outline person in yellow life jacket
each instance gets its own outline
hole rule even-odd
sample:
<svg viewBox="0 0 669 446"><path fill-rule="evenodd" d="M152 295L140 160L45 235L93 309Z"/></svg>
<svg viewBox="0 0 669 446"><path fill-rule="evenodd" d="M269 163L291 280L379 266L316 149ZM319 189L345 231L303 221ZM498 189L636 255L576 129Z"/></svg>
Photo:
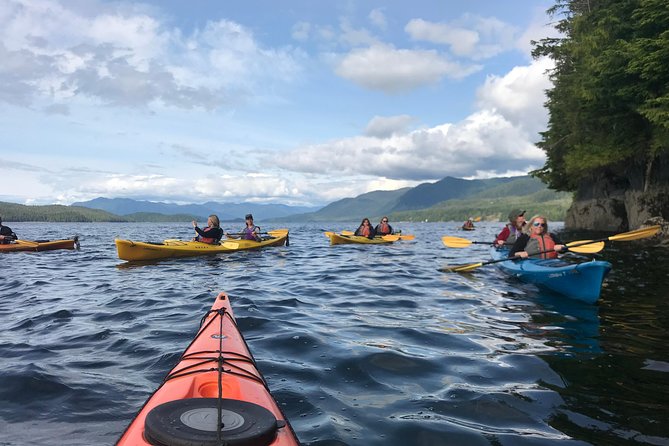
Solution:
<svg viewBox="0 0 669 446"><path fill-rule="evenodd" d="M364 218L361 223L359 227L355 231L354 235L359 236L370 238L374 238L375 234L375 230L371 225L369 218Z"/></svg>
<svg viewBox="0 0 669 446"><path fill-rule="evenodd" d="M379 235L381 236L385 235L394 234L394 231L391 225L389 225L387 216L383 216L379 224L374 228L375 234L375 235Z"/></svg>
<svg viewBox="0 0 669 446"><path fill-rule="evenodd" d="M544 216L536 215L530 219L528 226L528 231L519 236L509 252L509 257L519 256L523 258L529 258L527 257L546 259L553 258L557 258L558 252L562 251L565 247L556 235L548 232L548 221ZM551 251L546 253L540 254L538 252Z"/></svg>
<svg viewBox="0 0 669 446"><path fill-rule="evenodd" d="M10 227L2 225L2 219L0 216L0 244L7 244L17 239L18 238L14 232L12 231Z"/></svg>
<svg viewBox="0 0 669 446"><path fill-rule="evenodd" d="M195 238L195 240L206 243L211 244L218 243L223 236L223 231L220 227L220 222L218 217L214 214L208 216L207 225L204 229L199 228L196 221L192 221L192 224L195 230L198 235Z"/></svg>

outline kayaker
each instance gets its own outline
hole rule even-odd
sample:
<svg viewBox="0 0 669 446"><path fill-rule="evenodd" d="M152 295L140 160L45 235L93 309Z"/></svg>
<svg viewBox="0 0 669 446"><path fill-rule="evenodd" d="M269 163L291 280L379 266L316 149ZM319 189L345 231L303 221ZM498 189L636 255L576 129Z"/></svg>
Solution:
<svg viewBox="0 0 669 446"><path fill-rule="evenodd" d="M394 231L391 225L389 225L387 216L383 216L380 222L374 229L375 234L378 235L385 235L394 234Z"/></svg>
<svg viewBox="0 0 669 446"><path fill-rule="evenodd" d="M515 242L520 234L522 234L523 228L526 224L525 215L526 210L514 209L508 214L509 223L507 223L501 232L497 236L494 243L500 247L506 244L511 245Z"/></svg>
<svg viewBox="0 0 669 446"><path fill-rule="evenodd" d="M217 215L213 214L208 217L207 225L204 229L200 229L197 225L197 221L192 221L192 224L198 236L195 237L195 240L206 243L211 244L217 244L223 236L223 231L220 227L220 221Z"/></svg>
<svg viewBox="0 0 669 446"><path fill-rule="evenodd" d="M470 217L468 220L463 223L462 228L466 230L475 229L473 222L473 219Z"/></svg>
<svg viewBox="0 0 669 446"><path fill-rule="evenodd" d="M15 233L14 233L10 227L2 225L2 219L0 216L0 244L7 244L17 239L18 238Z"/></svg>
<svg viewBox="0 0 669 446"><path fill-rule="evenodd" d="M370 222L369 218L364 218L359 226L356 230L354 234L356 236L361 236L366 237L371 239L375 237L375 231Z"/></svg>
<svg viewBox="0 0 669 446"><path fill-rule="evenodd" d="M546 217L539 215L532 217L529 223L529 233L524 233L520 234L509 252L509 257L513 257L518 256L523 258L536 257L544 259L553 258L557 258L558 252L562 251L565 247L556 235L548 232L548 223ZM537 253L550 250L551 252L540 254Z"/></svg>
<svg viewBox="0 0 669 446"><path fill-rule="evenodd" d="M248 213L245 217L245 221L246 225L245 227L241 232L241 238L247 240L263 241L260 235L261 228L255 225L254 224L253 215Z"/></svg>

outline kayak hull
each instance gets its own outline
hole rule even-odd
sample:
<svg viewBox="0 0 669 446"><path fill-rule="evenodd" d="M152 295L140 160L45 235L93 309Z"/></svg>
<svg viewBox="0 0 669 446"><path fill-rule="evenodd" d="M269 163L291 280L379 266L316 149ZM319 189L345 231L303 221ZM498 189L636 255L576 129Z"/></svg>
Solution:
<svg viewBox="0 0 669 446"><path fill-rule="evenodd" d="M221 253L227 253L245 250L251 250L274 246L281 246L285 245L288 237L288 232L284 235L270 238L259 242L251 240L239 240L235 239L225 240L218 244L209 244L196 241L166 240L162 243L156 243L140 242L120 239L116 239L115 242L119 258L128 261L135 261L150 260L207 255L213 255Z"/></svg>
<svg viewBox="0 0 669 446"><path fill-rule="evenodd" d="M327 233L328 238L329 237L331 245L350 244L384 244L393 243L394 240L386 240L380 237L376 237L371 239L366 237L352 235L352 236L345 235L334 233Z"/></svg>
<svg viewBox="0 0 669 446"><path fill-rule="evenodd" d="M595 303L599 298L603 281L613 266L608 262L595 260L578 263L568 263L558 259L531 259L527 260L499 262L497 267L507 274L516 277L522 281L566 296L571 298L589 303ZM491 255L494 260L500 260L508 256L508 250L498 250L491 247Z"/></svg>
<svg viewBox="0 0 669 446"><path fill-rule="evenodd" d="M298 441L288 422L270 393L265 380L260 373L244 339L237 327L228 297L224 292L217 296L211 311L203 319L198 333L184 352L178 364L172 369L158 389L149 398L118 441L117 445L152 445L151 440L159 439L165 433L155 427L167 423L169 431L174 421L160 419L171 406L184 405L187 413L191 413L194 406L210 406L207 415L218 419L216 407L220 402L226 414L230 406L260 406L260 410L268 411L276 422L263 441L243 444L284 445L297 445ZM195 428L176 426L178 435L202 435L216 438L214 419L213 429L202 426L203 421L198 421ZM225 437L234 433L223 430L223 444L239 444ZM198 439L202 443L187 439L192 444L220 444L215 441L211 443ZM170 444L162 438L159 444ZM219 363L224 371L219 374ZM242 409L241 414L246 417L246 413Z"/></svg>
<svg viewBox="0 0 669 446"><path fill-rule="evenodd" d="M77 239L71 239L48 241L36 241L20 240L21 239L9 244L0 244L0 252L31 251L36 252L65 249L75 249L77 243Z"/></svg>

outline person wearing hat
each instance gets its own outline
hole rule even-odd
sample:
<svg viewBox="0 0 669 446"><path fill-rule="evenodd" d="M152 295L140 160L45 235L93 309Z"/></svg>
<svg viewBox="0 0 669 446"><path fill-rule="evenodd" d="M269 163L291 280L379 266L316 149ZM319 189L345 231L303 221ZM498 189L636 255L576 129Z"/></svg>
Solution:
<svg viewBox="0 0 669 446"><path fill-rule="evenodd" d="M0 216L0 244L7 244L17 239L18 238L14 232L12 231L10 227L2 225L2 219Z"/></svg>
<svg viewBox="0 0 669 446"><path fill-rule="evenodd" d="M220 227L220 221L217 215L213 214L208 217L207 225L204 229L200 229L197 225L197 221L192 221L192 224L197 234L195 240L206 243L211 244L217 244L224 235L223 231Z"/></svg>
<svg viewBox="0 0 669 446"><path fill-rule="evenodd" d="M508 214L509 223L507 223L503 229L497 236L494 243L499 247L508 244L510 245L514 243L522 232L523 228L526 223L525 216L524 217L526 210L514 209Z"/></svg>
<svg viewBox="0 0 669 446"><path fill-rule="evenodd" d="M246 227L241 231L242 239L250 240L261 241L260 232L261 231L260 227L254 225L253 217L252 214L246 214L245 219Z"/></svg>

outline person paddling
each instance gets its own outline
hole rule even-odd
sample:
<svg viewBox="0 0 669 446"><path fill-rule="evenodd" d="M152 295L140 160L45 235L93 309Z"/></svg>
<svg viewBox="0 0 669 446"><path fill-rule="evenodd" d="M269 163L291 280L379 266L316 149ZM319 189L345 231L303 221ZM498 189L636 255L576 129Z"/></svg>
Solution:
<svg viewBox="0 0 669 446"><path fill-rule="evenodd" d="M523 228L526 224L525 215L526 210L514 209L508 214L509 221L497 236L494 243L499 247L500 247L506 244L511 246L517 240L518 236L522 234Z"/></svg>
<svg viewBox="0 0 669 446"><path fill-rule="evenodd" d="M387 216L383 216L380 222L374 229L376 235L380 235L381 236L385 235L394 234L394 231L391 225L389 225L388 221L389 221Z"/></svg>
<svg viewBox="0 0 669 446"><path fill-rule="evenodd" d="M529 221L529 233L524 233L520 235L512 247L509 253L509 257L514 257L518 256L523 258L536 257L544 259L557 258L558 252L562 251L565 247L556 235L548 232L548 223L546 218L540 215L536 215ZM537 254L540 252L545 252L542 254Z"/></svg>
<svg viewBox="0 0 669 446"><path fill-rule="evenodd" d="M220 227L220 221L217 215L213 214L208 217L207 223L207 227L200 229L197 225L197 221L192 221L192 224L197 234L195 240L205 243L212 244L218 243L223 236L223 231Z"/></svg>
<svg viewBox="0 0 669 446"><path fill-rule="evenodd" d="M376 234L374 229L371 225L369 218L364 218L359 226L356 230L354 234L356 236L360 236L369 238L373 238Z"/></svg>
<svg viewBox="0 0 669 446"><path fill-rule="evenodd" d="M242 234L241 238L247 240L254 240L259 242L263 240L260 235L261 228L255 225L254 222L253 215L248 213L245 217L245 221L246 225L244 229L242 230L241 234Z"/></svg>
<svg viewBox="0 0 669 446"><path fill-rule="evenodd" d="M2 224L2 217L0 217L0 244L7 244L17 239L18 238L11 228Z"/></svg>

